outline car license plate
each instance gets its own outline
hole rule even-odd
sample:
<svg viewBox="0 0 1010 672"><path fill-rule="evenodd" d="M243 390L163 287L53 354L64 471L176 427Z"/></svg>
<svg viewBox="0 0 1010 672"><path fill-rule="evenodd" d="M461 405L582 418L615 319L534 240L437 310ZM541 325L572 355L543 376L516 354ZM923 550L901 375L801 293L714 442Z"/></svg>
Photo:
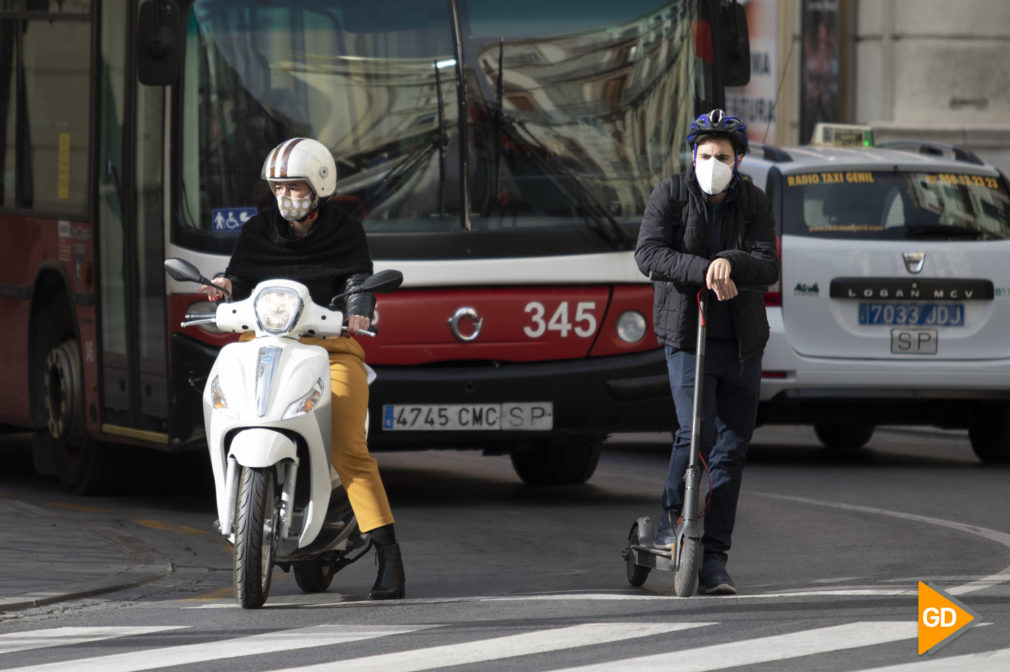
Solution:
<svg viewBox="0 0 1010 672"><path fill-rule="evenodd" d="M938 350L938 331L934 329L891 329L891 354L936 355Z"/></svg>
<svg viewBox="0 0 1010 672"><path fill-rule="evenodd" d="M553 402L506 402L486 404L388 404L383 406L383 430L388 431L530 431L549 430L553 428Z"/></svg>
<svg viewBox="0 0 1010 672"><path fill-rule="evenodd" d="M865 302L859 304L858 315L859 324L920 327L943 327L964 326L964 305L956 303L908 303L886 302Z"/></svg>

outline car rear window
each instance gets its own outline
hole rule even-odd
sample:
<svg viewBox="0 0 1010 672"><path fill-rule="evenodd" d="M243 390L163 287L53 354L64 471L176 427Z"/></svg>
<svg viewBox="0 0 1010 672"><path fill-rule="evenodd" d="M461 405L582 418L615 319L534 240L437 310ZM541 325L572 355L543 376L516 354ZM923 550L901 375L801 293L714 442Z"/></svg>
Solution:
<svg viewBox="0 0 1010 672"><path fill-rule="evenodd" d="M820 171L786 175L783 181L783 234L831 238L918 240L991 240L1010 238L1010 197L1004 184L995 177L963 173L934 173L898 171Z"/></svg>

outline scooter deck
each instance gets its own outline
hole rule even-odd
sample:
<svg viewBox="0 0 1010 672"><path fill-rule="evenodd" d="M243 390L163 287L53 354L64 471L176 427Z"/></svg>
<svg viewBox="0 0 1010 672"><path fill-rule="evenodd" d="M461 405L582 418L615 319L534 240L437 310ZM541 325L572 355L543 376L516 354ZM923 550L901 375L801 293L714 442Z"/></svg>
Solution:
<svg viewBox="0 0 1010 672"><path fill-rule="evenodd" d="M630 556L632 563L638 566L665 571L674 571L672 552L671 548L662 549L638 544L634 544L626 547L622 552L622 557L627 561Z"/></svg>

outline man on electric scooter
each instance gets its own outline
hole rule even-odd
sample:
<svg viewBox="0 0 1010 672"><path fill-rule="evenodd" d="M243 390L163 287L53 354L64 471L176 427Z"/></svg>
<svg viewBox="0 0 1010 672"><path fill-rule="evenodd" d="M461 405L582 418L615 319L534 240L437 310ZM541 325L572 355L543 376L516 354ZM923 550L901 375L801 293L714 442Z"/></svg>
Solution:
<svg viewBox="0 0 1010 672"><path fill-rule="evenodd" d="M686 140L693 153L692 169L664 180L650 195L640 230L635 257L639 270L657 280L654 285L654 328L659 343L664 346L678 423L662 500L663 512L654 542L657 547L670 547L682 505L684 474L690 455L699 289L707 287L718 300L709 303L700 445L707 452L712 494L704 516L703 557L698 589L707 594L736 594L736 587L726 569L746 453L756 421L762 357L769 331L762 293L739 288L770 285L778 279L779 268L771 203L758 187L740 178L738 168L748 149L747 129L741 119L716 109L695 119Z"/></svg>
<svg viewBox="0 0 1010 672"><path fill-rule="evenodd" d="M278 204L253 216L241 229L226 272L212 281L238 298L245 298L260 281L272 278L290 279L306 285L314 302L325 307L335 295L356 289L372 272L372 264L362 223L326 201L336 191L336 166L331 152L321 143L313 139L293 138L275 147L268 155L261 172L276 196ZM332 389L332 462L344 486L361 531L370 533L378 555L378 575L368 599L397 599L405 596L404 567L394 531L394 521L375 459L368 452L365 427L369 392L364 364L364 351L354 338L341 337L324 339L306 339L325 348L329 354ZM370 326L376 298L369 291L349 294L344 307L348 337ZM210 298L218 299L223 293L208 287Z"/></svg>

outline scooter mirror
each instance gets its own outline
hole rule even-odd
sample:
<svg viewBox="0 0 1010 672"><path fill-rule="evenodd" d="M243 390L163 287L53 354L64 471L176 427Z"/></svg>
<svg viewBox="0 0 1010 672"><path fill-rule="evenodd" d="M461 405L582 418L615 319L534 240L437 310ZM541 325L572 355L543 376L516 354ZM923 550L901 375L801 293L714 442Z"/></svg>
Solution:
<svg viewBox="0 0 1010 672"><path fill-rule="evenodd" d="M376 273L365 280L361 286L362 290L380 293L390 292L396 289L402 284L403 278L402 272L391 269L387 269Z"/></svg>
<svg viewBox="0 0 1010 672"><path fill-rule="evenodd" d="M181 258L169 258L164 261L164 266L166 271L174 280L181 281L202 282L202 275L199 270L191 263Z"/></svg>
<svg viewBox="0 0 1010 672"><path fill-rule="evenodd" d="M374 274L362 282L359 289L355 292L368 291L378 293L383 293L390 292L399 287L402 282L403 278L402 272L391 269L387 269ZM331 310L335 310L341 305L341 301L352 292L342 292L331 299L329 306Z"/></svg>

